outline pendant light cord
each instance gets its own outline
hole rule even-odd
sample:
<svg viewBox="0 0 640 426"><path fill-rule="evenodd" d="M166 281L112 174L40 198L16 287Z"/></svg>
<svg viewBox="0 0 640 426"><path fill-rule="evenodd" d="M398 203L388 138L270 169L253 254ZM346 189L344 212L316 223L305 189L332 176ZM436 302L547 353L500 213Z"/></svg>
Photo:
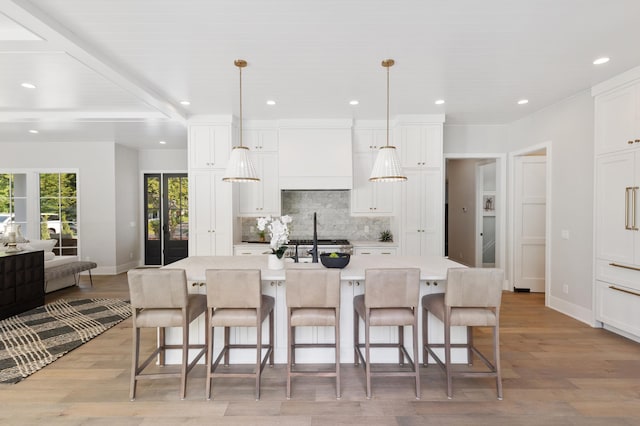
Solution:
<svg viewBox="0 0 640 426"><path fill-rule="evenodd" d="M244 146L243 145L242 143L243 141L243 117L242 112L243 108L242 103L242 67L239 66L239 103L240 111L239 115L240 121L240 127L239 131L240 147Z"/></svg>
<svg viewBox="0 0 640 426"><path fill-rule="evenodd" d="M386 145L389 146L389 110L390 100L389 102L390 94L389 96L390 91L389 76L390 72L389 70L390 66L387 66L387 118L386 140Z"/></svg>

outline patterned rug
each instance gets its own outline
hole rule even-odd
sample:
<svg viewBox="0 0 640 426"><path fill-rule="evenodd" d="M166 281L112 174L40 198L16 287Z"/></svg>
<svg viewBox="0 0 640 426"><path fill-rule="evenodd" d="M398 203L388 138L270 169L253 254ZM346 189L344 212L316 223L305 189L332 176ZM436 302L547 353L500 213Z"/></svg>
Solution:
<svg viewBox="0 0 640 426"><path fill-rule="evenodd" d="M121 300L113 299L95 299L67 300L62 299L0 321L0 383L16 383L97 336L130 316L131 310L129 303Z"/></svg>

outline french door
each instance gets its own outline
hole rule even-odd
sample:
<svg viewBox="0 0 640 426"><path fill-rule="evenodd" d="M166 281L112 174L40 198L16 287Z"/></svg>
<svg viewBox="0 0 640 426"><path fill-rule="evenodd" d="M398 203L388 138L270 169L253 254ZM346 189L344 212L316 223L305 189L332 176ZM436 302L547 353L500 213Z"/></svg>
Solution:
<svg viewBox="0 0 640 426"><path fill-rule="evenodd" d="M145 230L145 265L167 265L188 256L188 224L189 220L188 207L188 179L186 173L144 174L145 210L146 225Z"/></svg>

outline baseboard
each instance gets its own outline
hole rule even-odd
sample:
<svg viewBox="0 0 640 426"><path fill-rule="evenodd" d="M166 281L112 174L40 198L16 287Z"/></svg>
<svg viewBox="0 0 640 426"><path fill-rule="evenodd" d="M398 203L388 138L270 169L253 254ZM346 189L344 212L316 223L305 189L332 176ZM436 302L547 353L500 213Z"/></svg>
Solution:
<svg viewBox="0 0 640 426"><path fill-rule="evenodd" d="M102 266L98 265L98 267L91 270L91 275L117 275L126 272L131 269L137 268L141 264L137 261L133 261L127 263L114 266ZM88 275L88 272L83 272L82 275Z"/></svg>
<svg viewBox="0 0 640 426"><path fill-rule="evenodd" d="M570 303L562 299L553 296L549 296L548 299L549 304L548 307L577 320L587 324L590 326L595 327L593 319L593 314L592 310Z"/></svg>

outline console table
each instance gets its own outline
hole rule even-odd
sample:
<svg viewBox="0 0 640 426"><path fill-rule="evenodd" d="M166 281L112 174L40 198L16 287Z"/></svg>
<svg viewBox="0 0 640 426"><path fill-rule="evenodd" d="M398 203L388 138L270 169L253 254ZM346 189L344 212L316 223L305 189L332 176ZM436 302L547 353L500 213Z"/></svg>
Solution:
<svg viewBox="0 0 640 426"><path fill-rule="evenodd" d="M0 253L0 320L33 308L44 305L44 251L24 251L15 253Z"/></svg>

